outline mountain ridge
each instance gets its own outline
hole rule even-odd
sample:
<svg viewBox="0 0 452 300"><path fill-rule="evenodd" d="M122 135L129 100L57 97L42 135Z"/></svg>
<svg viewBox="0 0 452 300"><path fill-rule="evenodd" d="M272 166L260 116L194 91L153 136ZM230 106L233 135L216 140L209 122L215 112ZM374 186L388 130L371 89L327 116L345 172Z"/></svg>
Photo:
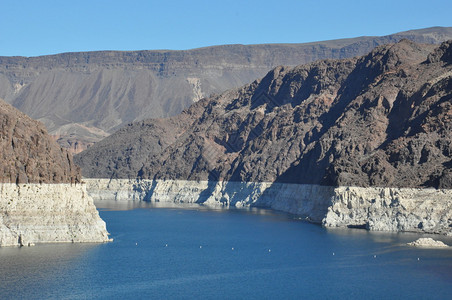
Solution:
<svg viewBox="0 0 452 300"><path fill-rule="evenodd" d="M177 114L194 102L204 97L240 86L264 75L272 68L278 65L298 65L319 59L352 57L366 53L378 45L397 41L403 38L410 38L421 43L437 43L452 38L452 28L434 28L416 30L380 37L366 37L299 44L227 45L185 50L104 51L94 52L67 53L38 57L0 57L0 96L35 119L42 121L59 144L76 152L81 151L130 122L151 118L172 116Z"/></svg>
<svg viewBox="0 0 452 300"><path fill-rule="evenodd" d="M398 43L378 47L368 54L358 58L339 60L325 60L295 67L277 67L261 79L237 89L200 101L176 117L132 123L74 158L82 167L84 176L102 178L132 178L182 180L218 180L250 182L283 182L340 186L379 186L452 188L450 126L451 122L452 42L445 42L441 46L417 44L405 39ZM132 133L143 138L139 142L127 136ZM153 137L153 132L167 132L164 138L159 134ZM179 130L165 130L175 125ZM161 142L166 138L167 144Z"/></svg>

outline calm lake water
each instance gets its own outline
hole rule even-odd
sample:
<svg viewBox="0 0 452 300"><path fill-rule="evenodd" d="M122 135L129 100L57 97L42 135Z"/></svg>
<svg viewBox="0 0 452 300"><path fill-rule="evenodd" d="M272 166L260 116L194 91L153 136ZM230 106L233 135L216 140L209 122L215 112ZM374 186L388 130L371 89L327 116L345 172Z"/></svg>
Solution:
<svg viewBox="0 0 452 300"><path fill-rule="evenodd" d="M0 248L0 299L189 299L193 298L210 299L452 299L452 250L413 249L404 244L421 236L412 234L371 233L360 229L329 230L316 225L303 222L291 216L263 210L252 211L164 208L157 208L141 204L140 208L122 207L99 208L102 216L115 242L104 244L57 244L18 248ZM452 240L442 237L443 241L452 245Z"/></svg>

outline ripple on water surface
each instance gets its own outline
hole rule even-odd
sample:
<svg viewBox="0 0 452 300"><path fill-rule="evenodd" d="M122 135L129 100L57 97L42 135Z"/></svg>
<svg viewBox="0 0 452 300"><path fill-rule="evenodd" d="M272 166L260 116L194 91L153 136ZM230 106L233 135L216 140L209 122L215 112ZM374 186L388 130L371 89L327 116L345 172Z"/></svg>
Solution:
<svg viewBox="0 0 452 300"><path fill-rule="evenodd" d="M0 248L0 271L2 278L0 285L0 295L2 299L32 298L37 299L56 298L60 299L113 298L191 298L198 297L214 299L223 298L274 299L289 298L345 298L370 299L393 298L448 298L452 292L452 251L448 249L420 249L405 245L421 236L416 234L394 234L373 232L357 229L326 229L316 225L303 222L292 216L264 210L245 211L237 210L216 210L191 207L186 209L174 208L156 208L142 203L137 207L129 203L125 206L102 207L100 213L114 239L114 243L100 244L57 244L18 248ZM452 244L451 238L441 237L444 242Z"/></svg>

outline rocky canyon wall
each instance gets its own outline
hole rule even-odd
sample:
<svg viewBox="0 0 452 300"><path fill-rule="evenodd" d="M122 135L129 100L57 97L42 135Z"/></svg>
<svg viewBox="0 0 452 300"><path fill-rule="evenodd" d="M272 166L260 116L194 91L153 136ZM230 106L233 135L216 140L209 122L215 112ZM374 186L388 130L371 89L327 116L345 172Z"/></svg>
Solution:
<svg viewBox="0 0 452 300"><path fill-rule="evenodd" d="M375 231L403 231L452 235L452 190L444 189L396 188L370 187L337 187L308 184L275 183L267 182L190 181L180 180L85 179L88 191L95 201L109 200L124 201L144 201L176 204L181 203L195 203L215 207L263 207L294 214L314 223L320 223L327 227L337 227L364 228Z"/></svg>

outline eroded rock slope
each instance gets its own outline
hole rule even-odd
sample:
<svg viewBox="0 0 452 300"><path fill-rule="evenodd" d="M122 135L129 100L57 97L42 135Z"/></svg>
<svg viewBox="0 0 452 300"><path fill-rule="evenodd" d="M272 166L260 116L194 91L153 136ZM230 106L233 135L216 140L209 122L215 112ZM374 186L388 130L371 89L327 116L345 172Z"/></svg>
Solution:
<svg viewBox="0 0 452 300"><path fill-rule="evenodd" d="M452 38L452 28L435 27L426 29L403 32L381 37L366 37L301 44L237 45L228 45L181 51L138 51L120 52L111 51L68 53L37 57L0 57L0 97L35 119L42 121L60 145L74 152L79 152L130 122L153 118L159 118L176 115L193 103L204 97L243 85L263 76L271 69L279 65L300 65L320 59L333 58L347 58L365 54L378 45L396 42L403 38L423 43L438 43Z"/></svg>
<svg viewBox="0 0 452 300"><path fill-rule="evenodd" d="M133 178L262 182L285 182L336 186L429 187L452 188L452 148L451 144L452 110L452 42L446 42L439 46L417 44L407 40L397 43L378 47L368 54L359 58L340 60L324 60L296 67L276 67L263 78L243 87L198 102L174 118L149 120L129 125L76 157L83 170L83 176L105 178Z"/></svg>

